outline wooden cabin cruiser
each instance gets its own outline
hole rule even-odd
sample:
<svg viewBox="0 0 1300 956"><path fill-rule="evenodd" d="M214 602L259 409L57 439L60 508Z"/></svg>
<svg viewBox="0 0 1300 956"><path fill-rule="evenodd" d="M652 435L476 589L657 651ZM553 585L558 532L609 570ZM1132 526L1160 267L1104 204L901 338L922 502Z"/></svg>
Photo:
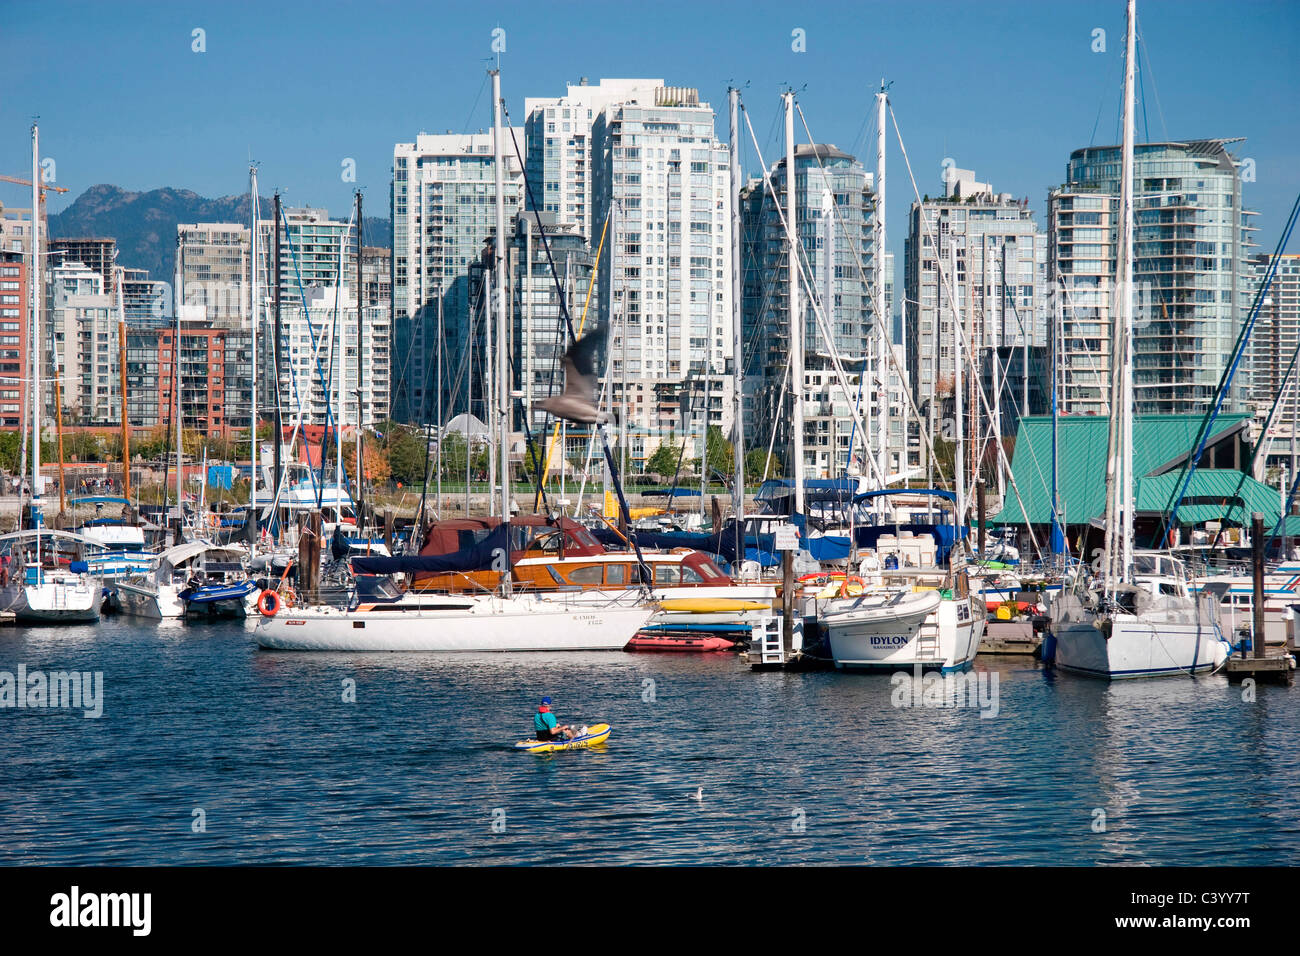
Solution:
<svg viewBox="0 0 1300 956"><path fill-rule="evenodd" d="M516 593L591 592L591 599L601 601L641 586L641 573L634 550L607 551L585 526L567 517L549 523L544 516L524 516L511 519L511 532L514 539L510 559L512 588ZM651 597L659 601L680 598L725 602L769 602L775 600L775 588L769 583L737 584L719 569L708 553L678 548L669 552L646 550L641 554L650 576ZM484 540L496 525L495 519L461 519L438 523L432 530L421 555L445 555L465 550ZM480 592L498 587L502 572L489 570L414 575L412 591Z"/></svg>

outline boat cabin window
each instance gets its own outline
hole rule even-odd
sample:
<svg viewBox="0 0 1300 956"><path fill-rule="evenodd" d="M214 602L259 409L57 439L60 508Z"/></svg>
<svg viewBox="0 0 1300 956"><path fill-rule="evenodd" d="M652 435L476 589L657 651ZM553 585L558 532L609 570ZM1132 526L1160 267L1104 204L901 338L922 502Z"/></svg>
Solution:
<svg viewBox="0 0 1300 956"><path fill-rule="evenodd" d="M703 578L698 572L689 566L683 565L681 568L681 573L682 583L695 585L704 583Z"/></svg>
<svg viewBox="0 0 1300 956"><path fill-rule="evenodd" d="M568 533L575 543L585 548L591 548L599 551L602 547L587 528L580 526L568 528Z"/></svg>
<svg viewBox="0 0 1300 956"><path fill-rule="evenodd" d="M598 565L576 568L569 572L568 576L570 583L588 586L599 586L602 582L603 568Z"/></svg>
<svg viewBox="0 0 1300 956"><path fill-rule="evenodd" d="M688 583L703 583L708 582L716 584L730 583L728 577L720 570L715 562L706 554L697 552L685 557L682 564L684 575L688 571L700 580L691 577Z"/></svg>
<svg viewBox="0 0 1300 956"><path fill-rule="evenodd" d="M546 553L558 553L560 549L562 538L561 532L552 532L541 536L532 542L528 550L537 550Z"/></svg>
<svg viewBox="0 0 1300 956"><path fill-rule="evenodd" d="M605 584L613 586L626 586L628 578L628 566L620 564L607 564L605 572Z"/></svg>
<svg viewBox="0 0 1300 956"><path fill-rule="evenodd" d="M681 583L681 573L678 565L674 564L658 564L654 566L654 583L657 585L677 585Z"/></svg>
<svg viewBox="0 0 1300 956"><path fill-rule="evenodd" d="M1179 590L1175 584L1164 582L1160 582L1159 587L1160 593L1164 595L1178 596Z"/></svg>

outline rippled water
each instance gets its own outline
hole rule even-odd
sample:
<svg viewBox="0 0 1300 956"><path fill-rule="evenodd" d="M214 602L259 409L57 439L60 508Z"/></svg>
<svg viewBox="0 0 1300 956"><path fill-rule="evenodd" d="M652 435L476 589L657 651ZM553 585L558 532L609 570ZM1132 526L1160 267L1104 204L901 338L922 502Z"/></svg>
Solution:
<svg viewBox="0 0 1300 956"><path fill-rule="evenodd" d="M982 658L976 669L998 674L999 714L984 720L977 709L895 708L890 677L833 673L753 673L731 657L612 654L498 655L320 655L260 652L241 626L150 625L117 620L86 628L0 630L0 669L103 671L104 717L86 720L79 711L0 709L0 863L221 864L615 863L1300 864L1300 689L1261 687L1253 704L1222 677L1108 684L1045 673L1028 661ZM613 723L607 747L543 757L512 751L512 742L530 735L535 702L550 694L562 721ZM348 678L356 681L356 703L342 701ZM207 831L194 833L195 809L202 809Z"/></svg>

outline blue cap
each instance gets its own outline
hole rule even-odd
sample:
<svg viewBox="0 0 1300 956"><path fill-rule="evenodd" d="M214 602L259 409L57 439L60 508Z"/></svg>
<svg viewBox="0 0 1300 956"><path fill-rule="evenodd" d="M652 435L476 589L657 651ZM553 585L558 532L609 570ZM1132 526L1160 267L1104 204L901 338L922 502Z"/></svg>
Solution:
<svg viewBox="0 0 1300 956"><path fill-rule="evenodd" d="M542 705L551 705L551 697L543 697L541 701Z"/></svg>

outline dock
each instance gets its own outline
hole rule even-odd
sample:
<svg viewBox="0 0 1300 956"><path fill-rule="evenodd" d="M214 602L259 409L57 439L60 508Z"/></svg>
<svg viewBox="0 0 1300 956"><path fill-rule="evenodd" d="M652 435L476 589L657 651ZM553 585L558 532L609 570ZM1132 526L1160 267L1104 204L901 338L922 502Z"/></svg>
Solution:
<svg viewBox="0 0 1300 956"><path fill-rule="evenodd" d="M1270 653L1260 657L1235 655L1226 662L1224 672L1231 683L1239 683L1247 679L1253 680L1257 683L1270 683L1290 685L1294 680L1294 667L1291 658L1285 654Z"/></svg>
<svg viewBox="0 0 1300 956"><path fill-rule="evenodd" d="M1042 634L1035 629L1032 619L1022 618L1017 620L1008 621L988 620L978 651L979 654L1005 655L1035 655L1042 642Z"/></svg>

